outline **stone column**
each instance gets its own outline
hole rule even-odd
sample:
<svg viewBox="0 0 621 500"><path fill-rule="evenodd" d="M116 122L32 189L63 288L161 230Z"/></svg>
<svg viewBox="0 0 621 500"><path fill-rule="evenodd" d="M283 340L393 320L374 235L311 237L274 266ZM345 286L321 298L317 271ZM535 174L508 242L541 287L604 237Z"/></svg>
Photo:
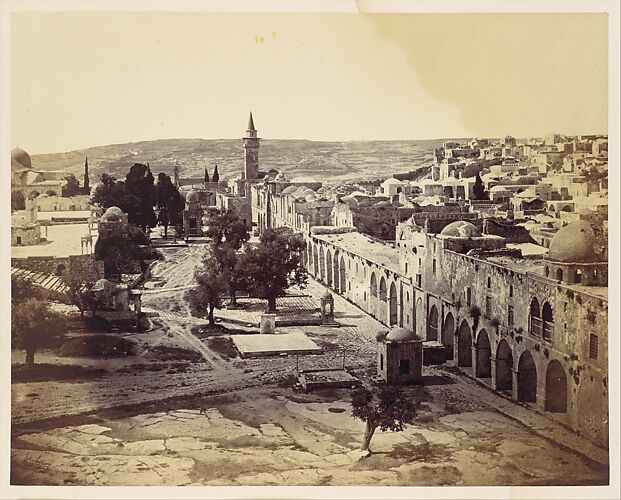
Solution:
<svg viewBox="0 0 621 500"><path fill-rule="evenodd" d="M511 369L512 375L512 399L517 402L519 398L518 393L518 377L519 371L516 369L512 367Z"/></svg>
<svg viewBox="0 0 621 500"><path fill-rule="evenodd" d="M496 369L496 359L495 355L490 357L491 363L491 368L492 388L495 390L497 390Z"/></svg>
<svg viewBox="0 0 621 500"><path fill-rule="evenodd" d="M472 356L472 375L477 378L477 350L476 346L473 345L471 348Z"/></svg>

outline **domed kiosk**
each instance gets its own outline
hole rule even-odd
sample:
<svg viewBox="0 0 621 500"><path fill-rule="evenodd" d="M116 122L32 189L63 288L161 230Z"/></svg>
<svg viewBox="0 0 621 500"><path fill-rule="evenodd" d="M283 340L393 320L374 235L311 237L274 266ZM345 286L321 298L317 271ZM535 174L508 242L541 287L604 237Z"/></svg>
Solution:
<svg viewBox="0 0 621 500"><path fill-rule="evenodd" d="M575 221L560 229L552 239L550 245L548 254L544 260L544 268L546 277L571 284L580 284L588 286L607 286L607 272L608 268L607 261L607 236L604 231L585 221Z"/></svg>
<svg viewBox="0 0 621 500"><path fill-rule="evenodd" d="M394 326L386 335L378 335L377 375L389 385L405 385L420 382L422 378L423 352L422 347L422 340L412 331L405 328Z"/></svg>

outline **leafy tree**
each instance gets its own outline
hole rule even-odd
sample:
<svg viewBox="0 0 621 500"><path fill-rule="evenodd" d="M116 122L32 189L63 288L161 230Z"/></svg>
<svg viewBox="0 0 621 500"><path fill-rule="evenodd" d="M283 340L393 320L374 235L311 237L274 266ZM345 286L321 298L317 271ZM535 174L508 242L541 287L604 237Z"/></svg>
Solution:
<svg viewBox="0 0 621 500"><path fill-rule="evenodd" d="M230 209L212 209L208 214L208 229L205 234L212 239L213 246L219 246L223 243L227 243L233 248L237 250L248 240L250 236L246 223L243 222L234 210Z"/></svg>
<svg viewBox="0 0 621 500"><path fill-rule="evenodd" d="M222 269L217 259L212 254L204 260L202 266L195 271L195 278L197 286L187 291L185 297L189 304L191 312L194 316L203 318L207 316L210 326L215 325L214 316L214 310L221 307L221 301L222 297L226 291L226 283L222 274Z"/></svg>
<svg viewBox="0 0 621 500"><path fill-rule="evenodd" d="M68 174L65 178L66 184L62 189L62 197L70 197L75 196L81 193L81 190L78 179L72 174Z"/></svg>
<svg viewBox="0 0 621 500"><path fill-rule="evenodd" d="M69 288L67 294L72 303L79 309L82 318L85 310L90 308L91 304L91 297L90 288L93 283L85 283L75 277L71 277L67 284Z"/></svg>
<svg viewBox="0 0 621 500"><path fill-rule="evenodd" d="M25 210L25 198L23 192L19 190L12 190L11 193L11 211L20 210Z"/></svg>
<svg viewBox="0 0 621 500"><path fill-rule="evenodd" d="M128 214L132 210L136 203L135 198L129 194L123 181L119 181L114 177L104 173L101 177L101 184L96 188L91 197L91 204L98 204L105 209L116 206Z"/></svg>
<svg viewBox="0 0 621 500"><path fill-rule="evenodd" d="M231 305L236 305L236 292L245 282L241 259L238 253L243 244L247 242L250 236L246 224L242 221L234 210L212 209L208 215L208 229L205 234L211 238L211 248L222 269L223 277L228 285Z"/></svg>
<svg viewBox="0 0 621 500"><path fill-rule="evenodd" d="M473 188L473 193L474 199L479 200L489 200L488 194L485 190L483 183L479 173L477 172L475 182Z"/></svg>
<svg viewBox="0 0 621 500"><path fill-rule="evenodd" d="M62 338L67 328L66 317L53 311L48 302L35 298L29 298L22 302L13 303L11 311L12 342L14 347L21 348L26 351L26 365L31 369L35 363L35 352L47 342L56 338Z"/></svg>
<svg viewBox="0 0 621 500"><path fill-rule="evenodd" d="M41 289L28 280L23 279L12 276L11 279L11 299L12 303L20 303L30 298L42 298Z"/></svg>
<svg viewBox="0 0 621 500"><path fill-rule="evenodd" d="M416 411L412 401L405 396L400 388L388 386L379 387L372 392L366 388L361 386L352 392L352 416L365 422L366 426L361 447L362 450L369 451L370 442L377 428L383 430L402 431L405 424L413 424L416 415Z"/></svg>
<svg viewBox="0 0 621 500"><path fill-rule="evenodd" d="M242 256L240 266L243 275L247 278L249 290L259 297L267 299L268 303L268 311L276 311L276 298L282 296L289 287L293 285L304 287L307 282L307 273L301 263L299 255L305 246L304 240L298 235L285 233L273 230L268 230L262 233L259 245L255 248L248 248Z"/></svg>
<svg viewBox="0 0 621 500"><path fill-rule="evenodd" d="M177 187L172 182L169 176L162 172L158 174L158 182L156 188L156 203L158 210L158 222L164 226L165 239L167 239L168 226L172 224L176 228L184 208L184 200Z"/></svg>

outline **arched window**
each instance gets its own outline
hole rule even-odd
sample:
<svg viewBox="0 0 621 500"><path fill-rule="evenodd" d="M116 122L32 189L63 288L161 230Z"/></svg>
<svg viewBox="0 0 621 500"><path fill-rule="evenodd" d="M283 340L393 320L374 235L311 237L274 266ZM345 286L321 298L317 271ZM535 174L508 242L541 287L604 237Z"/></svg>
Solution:
<svg viewBox="0 0 621 500"><path fill-rule="evenodd" d="M579 269L578 268L575 272L574 282L577 283L581 283L582 281L582 271Z"/></svg>
<svg viewBox="0 0 621 500"><path fill-rule="evenodd" d="M533 298L531 302L530 309L530 333L535 336L540 337L542 332L542 324L540 307L537 298Z"/></svg>
<svg viewBox="0 0 621 500"><path fill-rule="evenodd" d="M542 308L543 332L543 338L546 340L551 341L552 339L554 327L554 321L552 309L549 303L545 302Z"/></svg>
<svg viewBox="0 0 621 500"><path fill-rule="evenodd" d="M558 268L556 272L556 279L559 281L563 281L563 272L561 268Z"/></svg>

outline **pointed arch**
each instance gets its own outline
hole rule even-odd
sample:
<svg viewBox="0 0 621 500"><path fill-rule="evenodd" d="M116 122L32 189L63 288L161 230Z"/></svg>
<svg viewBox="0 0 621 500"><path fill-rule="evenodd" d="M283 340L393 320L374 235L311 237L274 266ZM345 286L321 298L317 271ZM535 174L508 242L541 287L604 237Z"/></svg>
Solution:
<svg viewBox="0 0 621 500"><path fill-rule="evenodd" d="M333 286L333 267L332 254L329 248L326 252L326 282L328 286L328 287L332 288Z"/></svg>
<svg viewBox="0 0 621 500"><path fill-rule="evenodd" d="M389 319L388 324L391 326L396 325L398 320L397 307L397 294L396 287L394 281L390 284L389 295Z"/></svg>
<svg viewBox="0 0 621 500"><path fill-rule="evenodd" d="M438 341L438 320L439 316L437 308L435 305L432 305L429 311L427 322L427 334L426 339L429 341Z"/></svg>
<svg viewBox="0 0 621 500"><path fill-rule="evenodd" d="M472 336L471 329L467 321L463 319L458 332L458 351L457 355L458 359L458 366L467 367L472 366Z"/></svg>
<svg viewBox="0 0 621 500"><path fill-rule="evenodd" d="M388 301L387 300L387 292L386 281L383 275L380 281L379 292L379 299L384 302Z"/></svg>
<svg viewBox="0 0 621 500"><path fill-rule="evenodd" d="M370 293L371 297L377 297L378 293L377 286L377 281L376 276L374 272L371 273L370 284Z"/></svg>
<svg viewBox="0 0 621 500"><path fill-rule="evenodd" d="M535 336L540 337L542 328L541 313L539 302L536 297L533 297L531 301L530 308L530 333Z"/></svg>
<svg viewBox="0 0 621 500"><path fill-rule="evenodd" d="M453 360L453 351L455 332L455 322L454 317L450 311L446 317L443 325L441 341L446 348L446 358Z"/></svg>
<svg viewBox="0 0 621 500"><path fill-rule="evenodd" d="M543 338L546 340L551 341L553 337L554 325L554 321L553 312L549 302L544 302L542 309L542 324Z"/></svg>
<svg viewBox="0 0 621 500"><path fill-rule="evenodd" d="M512 390L513 384L513 377L512 373L513 363L513 357L511 349L507 341L504 339L499 342L496 354L496 390Z"/></svg>
<svg viewBox="0 0 621 500"><path fill-rule="evenodd" d="M340 256L339 269L339 280L341 293L345 293L348 289L347 284L347 278L346 274L345 261L343 255Z"/></svg>
<svg viewBox="0 0 621 500"><path fill-rule="evenodd" d="M565 371L560 362L556 360L552 360L548 365L546 373L545 402L545 410L550 412L563 413L567 413L567 379Z"/></svg>
<svg viewBox="0 0 621 500"><path fill-rule="evenodd" d="M321 281L325 283L325 276L326 272L325 263L325 258L323 246L320 246L319 255L319 261L320 271L319 276Z"/></svg>
<svg viewBox="0 0 621 500"><path fill-rule="evenodd" d="M491 347L488 334L484 328L478 334L476 346L477 359L476 370L476 376L480 378L491 378Z"/></svg>
<svg viewBox="0 0 621 500"><path fill-rule="evenodd" d="M537 372L535 362L529 350L523 352L519 359L518 368L518 400L525 402L536 402L537 388Z"/></svg>

